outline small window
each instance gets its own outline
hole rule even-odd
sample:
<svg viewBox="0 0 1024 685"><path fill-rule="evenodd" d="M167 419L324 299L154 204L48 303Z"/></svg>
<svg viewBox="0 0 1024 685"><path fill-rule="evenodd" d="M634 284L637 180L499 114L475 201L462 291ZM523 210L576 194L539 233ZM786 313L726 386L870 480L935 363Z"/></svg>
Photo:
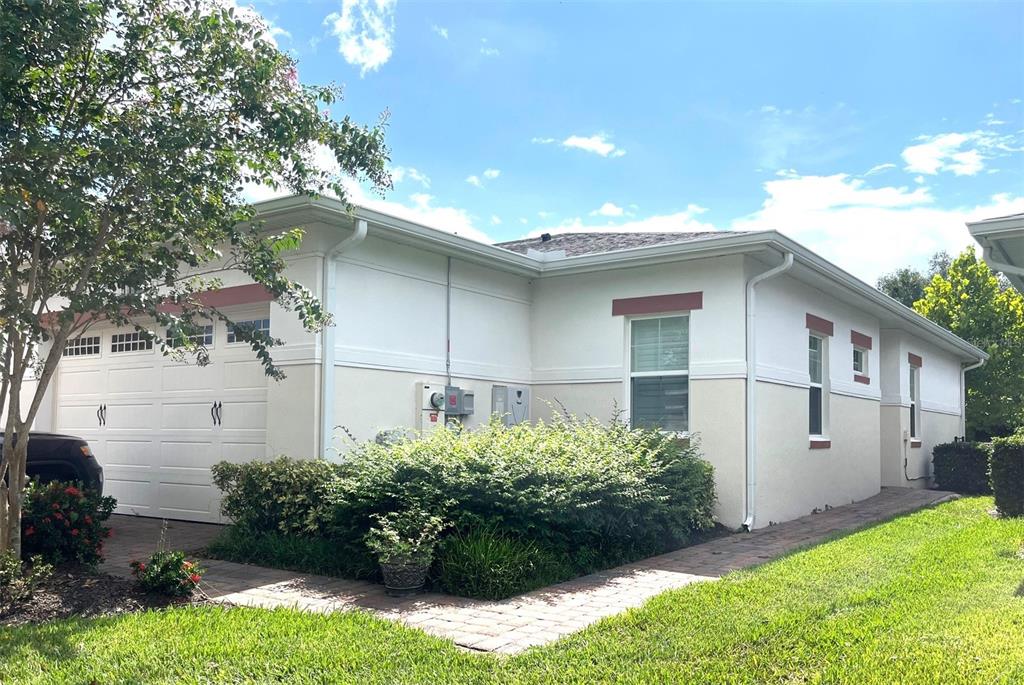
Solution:
<svg viewBox="0 0 1024 685"><path fill-rule="evenodd" d="M858 347L854 347L853 352L853 369L855 373L862 375L868 375L868 353L866 349Z"/></svg>
<svg viewBox="0 0 1024 685"><path fill-rule="evenodd" d="M920 404L919 391L919 376L920 368L910 364L909 369L910 416L910 434L911 438L915 439L919 438L920 428L920 419L919 408Z"/></svg>
<svg viewBox="0 0 1024 685"><path fill-rule="evenodd" d="M662 318L633 320L630 324L630 392L632 425L638 427L652 427L667 431L684 432L688 429L689 390L688 379L689 333L687 315Z"/></svg>
<svg viewBox="0 0 1024 685"><path fill-rule="evenodd" d="M111 336L111 352L115 353L153 350L153 340L144 337L141 333L136 331L131 333L116 333Z"/></svg>
<svg viewBox="0 0 1024 685"><path fill-rule="evenodd" d="M254 320L236 321L234 329L229 324L227 335L227 343L232 344L239 342L236 338L236 330L243 330L258 331L267 335L270 333L270 318Z"/></svg>
<svg viewBox="0 0 1024 685"><path fill-rule="evenodd" d="M79 337L67 340L63 351L62 356L67 357L96 355L100 355L100 350L101 340L99 336L90 336L88 337Z"/></svg>
<svg viewBox="0 0 1024 685"><path fill-rule="evenodd" d="M206 325L194 328L197 332L191 335L186 338L196 345L205 346L213 346L213 325ZM169 328L166 333L166 338L170 347L179 347L183 345L186 336L180 335L174 336L172 331Z"/></svg>
<svg viewBox="0 0 1024 685"><path fill-rule="evenodd" d="M825 339L812 334L808 336L809 386L809 435L814 436L824 436L827 417L827 411L825 401L828 392L827 383L827 374L825 374Z"/></svg>

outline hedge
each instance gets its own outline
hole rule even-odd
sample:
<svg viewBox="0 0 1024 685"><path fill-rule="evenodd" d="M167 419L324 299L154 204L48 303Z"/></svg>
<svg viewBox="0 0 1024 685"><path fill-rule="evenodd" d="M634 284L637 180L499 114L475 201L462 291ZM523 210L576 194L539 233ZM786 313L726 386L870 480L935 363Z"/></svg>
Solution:
<svg viewBox="0 0 1024 685"><path fill-rule="evenodd" d="M936 445L933 450L933 462L936 485L939 489L968 494L987 494L991 492L989 481L989 465L990 447L981 443L961 441Z"/></svg>
<svg viewBox="0 0 1024 685"><path fill-rule="evenodd" d="M1018 432L1016 436L992 439L991 474L991 485L997 508L1001 515L1013 517L1024 516L1024 434Z"/></svg>
<svg viewBox="0 0 1024 685"><path fill-rule="evenodd" d="M545 559L537 568L549 569L567 559L576 574L679 548L713 525L712 510L715 500L712 467L700 458L697 446L653 431L571 418L507 427L496 420L477 430L441 430L418 439L401 438L386 444L370 442L356 446L341 464L283 458L264 463L215 465L214 482L224 491L222 510L244 534L235 536L234 543L248 536L267 545L267 536L295 535L332 542L352 575L364 575L376 567L363 542L373 516L417 506L442 515L449 523L448 534L469 542L474 531L488 530L495 547L521 553L523 549L543 550ZM458 566L473 567L463 544ZM502 583L485 584L488 594ZM454 553L458 545L441 546ZM448 571L457 566L450 557Z"/></svg>

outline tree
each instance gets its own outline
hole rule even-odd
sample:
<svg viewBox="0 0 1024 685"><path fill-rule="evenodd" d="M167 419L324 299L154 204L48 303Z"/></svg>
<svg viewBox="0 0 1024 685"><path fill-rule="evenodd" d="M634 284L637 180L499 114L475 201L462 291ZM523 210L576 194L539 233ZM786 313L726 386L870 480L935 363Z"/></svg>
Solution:
<svg viewBox="0 0 1024 685"><path fill-rule="evenodd" d="M877 289L908 307L913 308L915 302L923 297L925 288L936 274L946 277L951 261L950 255L944 250L935 253L931 256L927 273L923 273L919 270L912 267L903 267L880 277L877 282Z"/></svg>
<svg viewBox="0 0 1024 685"><path fill-rule="evenodd" d="M340 174L363 178L381 190L389 186L382 120L369 128L329 117L325 110L340 99L340 89L299 85L295 64L266 38L262 22L210 0L0 0L0 305L0 404L6 416L0 471L0 550L20 550L20 519L29 431L68 339L103 321L133 328L168 354L192 354L200 364L207 362L206 350L186 337L204 322L219 320L236 327L224 313L204 304L199 294L221 284L217 278L190 276L205 265L242 272L268 289L281 305L295 312L312 332L331 322L309 290L285 277L282 251L296 246L302 232L267 235L241 194L245 184L264 184L312 195L330 192L345 200ZM273 363L270 350L281 341L240 326L235 335L249 343L271 377L284 375ZM21 404L22 385L34 375L38 378L30 401ZM315 161L325 156L337 163L333 172ZM185 341L183 349L170 345L164 334Z"/></svg>
<svg viewBox="0 0 1024 685"><path fill-rule="evenodd" d="M999 279L983 260L979 260L971 246L950 263L945 277L937 273L925 289L924 297L914 304L916 311L986 351L991 356L984 366L967 374L967 430L969 438L987 440L993 436L1008 435L1018 426L1024 425L1024 295L1011 288L1003 288Z"/></svg>

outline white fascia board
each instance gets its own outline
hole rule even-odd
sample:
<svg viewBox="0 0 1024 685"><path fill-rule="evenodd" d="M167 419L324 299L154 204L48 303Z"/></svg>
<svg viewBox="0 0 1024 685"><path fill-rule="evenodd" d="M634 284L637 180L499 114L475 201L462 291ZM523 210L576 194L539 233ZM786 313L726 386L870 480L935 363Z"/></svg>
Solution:
<svg viewBox="0 0 1024 685"><path fill-rule="evenodd" d="M1024 268L1024 264L1016 264L1008 251L1002 243L1003 240L1024 238L1024 214L1005 217L999 217L976 222L966 223L971 234L983 248L987 249L992 256L992 261L999 260L1006 267ZM1004 274L1019 291L1024 292L1024 277L1018 273L1013 273L1003 270ZM999 265L994 265L995 270L999 270Z"/></svg>
<svg viewBox="0 0 1024 685"><path fill-rule="evenodd" d="M258 216L269 224L292 225L303 223L295 219L330 221L364 219L371 225L371 232L382 232L386 238L439 253L458 257L484 266L535 278L607 270L726 255L772 250L782 253L792 252L798 262L823 275L832 282L864 299L872 306L897 317L911 333L920 335L961 356L965 361L982 361L988 358L985 352L858 279L795 241L774 230L722 235L684 242L627 249L542 262L509 250L476 241L368 209L347 205L335 199L322 197L291 196L255 204Z"/></svg>

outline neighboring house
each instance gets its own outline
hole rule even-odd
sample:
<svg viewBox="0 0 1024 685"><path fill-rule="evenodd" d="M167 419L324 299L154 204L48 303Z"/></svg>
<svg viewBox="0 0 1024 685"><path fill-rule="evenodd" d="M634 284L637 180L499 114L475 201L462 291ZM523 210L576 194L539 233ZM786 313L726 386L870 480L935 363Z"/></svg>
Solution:
<svg viewBox="0 0 1024 685"><path fill-rule="evenodd" d="M218 492L211 486L209 467L220 460L251 460L278 454L337 457L346 447L341 425L362 440L396 427L434 429L446 420L428 401L449 382L472 394L476 411L462 418L472 428L488 420L492 407L512 420L548 418L562 409L607 420L620 412L624 420L700 437L703 453L716 469L719 519L726 525L759 527L873 496L882 485L924 487L933 446L963 434L963 371L985 360L984 353L777 232L725 233L570 234L488 245L360 208L352 219L336 201L290 197L259 205L268 230L302 225L308 232L300 250L289 258L289 273L324 299L338 325L318 335L305 333L296 318L275 306L260 287L234 280L208 296L238 319L252 322L287 342L275 354L289 378L269 383L246 346L234 343L220 322L200 334L214 361L204 369L167 360L129 331L97 327L69 345L37 427L86 436L105 468L108 493L118 498L120 512L206 521L218 521Z"/></svg>
<svg viewBox="0 0 1024 685"><path fill-rule="evenodd" d="M1009 216L993 218L967 224L971 234L982 246L984 259L994 271L1002 272L1017 290L1024 292L1024 213Z"/></svg>

